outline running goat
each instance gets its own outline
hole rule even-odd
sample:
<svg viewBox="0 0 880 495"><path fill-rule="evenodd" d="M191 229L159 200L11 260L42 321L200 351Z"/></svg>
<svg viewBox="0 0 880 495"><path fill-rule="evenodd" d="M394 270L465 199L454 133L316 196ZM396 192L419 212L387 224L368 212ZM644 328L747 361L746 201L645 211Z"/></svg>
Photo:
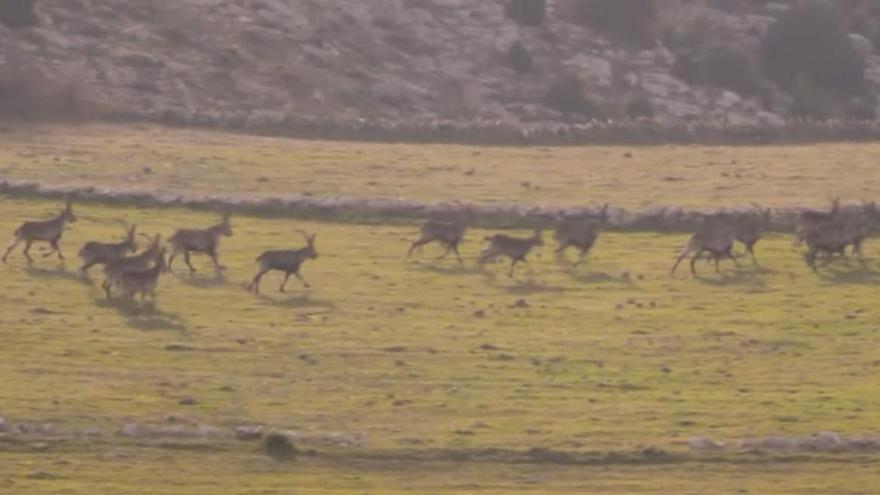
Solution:
<svg viewBox="0 0 880 495"><path fill-rule="evenodd" d="M803 242L807 232L820 226L837 218L841 212L839 197L832 200L832 207L829 212L810 210L805 211L800 214L796 222L796 238L795 245Z"/></svg>
<svg viewBox="0 0 880 495"><path fill-rule="evenodd" d="M104 265L105 280L103 281L102 286L108 300L111 295L111 289L116 286L119 278L125 271L144 271L157 262L159 254L162 250L160 247L160 235L157 234L147 249L141 253L108 261Z"/></svg>
<svg viewBox="0 0 880 495"><path fill-rule="evenodd" d="M582 263L585 257L593 247L599 235L601 225L606 224L608 219L607 212L609 204L605 204L602 208L597 218L577 218L567 219L560 223L555 232L555 238L558 244L556 251L557 256L562 257L566 249L573 247L578 249L580 254L578 259L573 266L576 267Z"/></svg>
<svg viewBox="0 0 880 495"><path fill-rule="evenodd" d="M80 269L81 273L86 274L89 268L97 264L105 264L111 261L125 257L128 254L137 251L137 244L135 240L136 225L132 225L127 231L127 235L124 241L116 243L106 243L94 241L87 242L81 249L78 254L83 263Z"/></svg>
<svg viewBox="0 0 880 495"><path fill-rule="evenodd" d="M157 286L160 275L169 270L165 260L165 249L163 246L157 253L155 257L155 261L152 267L142 270L127 270L122 272L115 280L115 284L120 290L124 299L132 302L137 294L141 294L141 302L145 301L148 294L152 300L156 298L155 290Z"/></svg>
<svg viewBox="0 0 880 495"><path fill-rule="evenodd" d="M486 237L484 247L478 259L478 264L482 265L501 256L512 259L508 277L513 278L515 268L518 263L523 262L527 262L526 258L531 251L536 247L543 246L542 232L536 229L531 238L516 238L501 234Z"/></svg>
<svg viewBox="0 0 880 495"><path fill-rule="evenodd" d="M741 243L745 246L747 253L751 256L753 263L757 265L757 260L754 249L755 244L761 239L766 231L770 228L771 216L771 209L762 207L753 203L753 205L756 209L756 213L737 215L733 220L732 225L735 240Z"/></svg>
<svg viewBox="0 0 880 495"><path fill-rule="evenodd" d="M672 269L671 274L675 273L679 265L689 254L693 253L690 263L691 274L697 275L695 266L697 261L707 254L707 260L714 260L716 272L720 272L719 264L721 259L727 258L733 260L735 264L739 265L732 252L736 234L730 226L710 223L693 234L682 250L675 264Z"/></svg>
<svg viewBox="0 0 880 495"><path fill-rule="evenodd" d="M52 250L42 256L45 258L56 252L60 260L64 261L64 257L60 248L59 243L66 224L76 222L76 217L73 212L71 199L67 198L64 210L54 218L46 221L32 221L23 223L14 233L14 237L2 258L2 262L6 262L11 251L22 242L26 243L23 252L29 264L34 262L28 253L33 243L37 241L50 243Z"/></svg>
<svg viewBox="0 0 880 495"><path fill-rule="evenodd" d="M224 212L221 222L206 229L179 229L169 239L172 249L172 253L168 261L169 269L171 269L175 258L178 254L183 253L185 262L191 272L195 273L196 269L191 265L190 253L205 253L210 257L217 271L221 271L226 268L219 264L217 251L219 240L221 236L232 237L229 214Z"/></svg>
<svg viewBox="0 0 880 495"><path fill-rule="evenodd" d="M458 249L458 247L463 239L467 229L466 223L462 220L451 221L439 220L428 220L421 226L419 238L413 242L406 256L410 257L415 250L423 246L432 242L437 242L445 247L445 252L436 259L442 259L448 256L450 252L454 252L460 265L464 265Z"/></svg>
<svg viewBox="0 0 880 495"><path fill-rule="evenodd" d="M852 246L854 254L862 259L862 243L876 230L880 217L874 203L868 203L858 210L847 210L839 215L833 220L820 224L815 225L803 232L803 240L808 248L805 258L807 265L816 270L815 261L819 254L826 254L829 258L836 254L845 256L847 247Z"/></svg>
<svg viewBox="0 0 880 495"><path fill-rule="evenodd" d="M248 286L248 290L258 295L261 278L268 272L273 270L285 272L285 277L278 291L285 292L285 287L291 275L296 276L303 284L305 288L311 287L303 278L299 272L302 265L306 260L318 258L318 254L315 248L315 239L317 234L310 235L303 231L299 231L308 243L306 247L290 250L281 250L267 251L261 254L256 260L259 264L259 270Z"/></svg>

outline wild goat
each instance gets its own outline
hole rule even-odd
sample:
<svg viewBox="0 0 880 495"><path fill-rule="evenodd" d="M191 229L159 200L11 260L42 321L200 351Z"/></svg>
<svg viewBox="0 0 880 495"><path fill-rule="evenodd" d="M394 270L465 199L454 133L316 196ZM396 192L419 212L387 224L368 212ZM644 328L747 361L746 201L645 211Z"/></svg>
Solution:
<svg viewBox="0 0 880 495"><path fill-rule="evenodd" d="M715 260L716 273L720 271L719 266L720 260L726 258L733 260L735 264L739 264L732 254L735 237L733 229L728 226L710 224L694 233L682 250L670 273L674 274L682 260L693 253L690 264L691 273L696 276L696 262L707 254L707 260Z"/></svg>
<svg viewBox="0 0 880 495"><path fill-rule="evenodd" d="M822 253L831 256L837 254L845 256L847 247L851 245L853 249L853 253L861 257L863 256L862 247L864 240L875 231L880 216L874 202L865 204L860 210L846 210L840 213L833 219L810 227L803 232L803 241L807 244L808 250L805 256L806 263L815 270L815 261L818 255Z"/></svg>
<svg viewBox="0 0 880 495"><path fill-rule="evenodd" d="M142 270L124 270L115 280L115 285L119 287L124 299L132 301L139 292L141 295L141 300L144 301L148 294L151 298L155 298L155 290L157 286L160 275L168 270L165 260L165 249L163 246L157 253L155 257L155 262L152 267Z"/></svg>
<svg viewBox="0 0 880 495"><path fill-rule="evenodd" d="M558 256L563 255L565 250L571 247L577 248L580 252L579 257L573 266L577 267L583 260L592 248L598 238L600 226L607 222L607 210L609 205L605 204L601 210L597 219L589 218L584 218L566 219L556 228L555 236L559 247L555 251Z"/></svg>
<svg viewBox="0 0 880 495"><path fill-rule="evenodd" d="M296 276L303 284L305 288L310 288L309 284L302 277L299 272L302 265L306 260L318 258L318 254L315 248L315 242L316 234L310 235L303 231L299 231L307 241L307 246L300 249L267 251L261 254L256 260L259 264L259 270L248 286L249 290L259 295L259 286L262 276L268 272L274 270L285 272L284 279L279 289L281 293L285 292L285 287L291 275Z"/></svg>
<svg viewBox="0 0 880 495"><path fill-rule="evenodd" d="M197 272L190 262L190 253L206 253L211 259L217 271L225 270L225 267L219 264L217 252L220 236L232 237L232 232L228 213L224 213L220 223L205 229L179 229L168 239L172 247L172 253L168 261L169 269L171 269L174 259L178 254L183 253L185 262L192 273Z"/></svg>
<svg viewBox="0 0 880 495"><path fill-rule="evenodd" d="M442 259L448 256L450 252L454 252L459 264L463 264L458 248L464 237L467 227L464 221L456 221L428 220L421 226L419 238L413 242L406 256L410 257L415 250L423 246L432 242L436 242L445 246L445 252L437 259Z"/></svg>
<svg viewBox="0 0 880 495"><path fill-rule="evenodd" d="M157 234L147 249L137 255L119 258L107 261L104 266L105 279L102 285L108 300L111 296L110 292L112 287L116 285L119 277L126 271L142 271L147 269L156 262L160 251L160 235Z"/></svg>
<svg viewBox="0 0 880 495"><path fill-rule="evenodd" d="M841 210L839 197L832 200L832 207L829 212L810 210L805 211L800 214L796 222L796 243L802 242L808 230L816 228L822 224L833 220L838 217Z"/></svg>
<svg viewBox="0 0 880 495"><path fill-rule="evenodd" d="M132 225L127 231L127 235L124 241L116 243L106 243L94 241L87 242L79 251L78 255L83 262L80 271L85 274L89 268L97 264L104 264L110 261L118 259L137 250L137 244L135 240L136 225Z"/></svg>
<svg viewBox="0 0 880 495"><path fill-rule="evenodd" d="M59 243L66 224L76 222L76 217L73 212L71 199L67 199L64 210L51 220L24 222L14 233L14 237L1 260L5 263L11 251L22 242L26 243L23 252L29 263L33 263L33 260L29 254L29 250L34 242L39 241L49 243L52 249L42 257L47 257L54 253L58 254L59 259L63 261L64 257L60 248Z"/></svg>
<svg viewBox="0 0 880 495"><path fill-rule="evenodd" d="M513 278L515 268L518 263L523 262L527 262L526 257L535 247L543 245L542 234L541 230L535 230L531 238L516 238L501 234L486 237L484 247L478 259L478 264L482 265L500 256L511 258L511 264L508 276Z"/></svg>
<svg viewBox="0 0 880 495"><path fill-rule="evenodd" d="M757 211L752 214L743 214L734 218L732 225L735 240L743 244L751 257L753 262L757 264L757 261L754 249L755 244L761 239L766 231L770 226L770 221L771 209L767 208L763 208L757 204L753 204Z"/></svg>

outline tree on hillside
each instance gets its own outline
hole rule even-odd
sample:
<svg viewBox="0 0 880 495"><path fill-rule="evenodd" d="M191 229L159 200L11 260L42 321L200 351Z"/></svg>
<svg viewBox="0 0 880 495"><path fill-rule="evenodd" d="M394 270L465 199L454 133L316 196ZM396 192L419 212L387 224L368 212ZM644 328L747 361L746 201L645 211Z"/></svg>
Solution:
<svg viewBox="0 0 880 495"><path fill-rule="evenodd" d="M852 45L838 6L823 0L808 0L794 7L781 17L769 30L762 42L761 56L764 72L771 78L791 90L802 75L810 79L815 85L841 94L856 93L862 89L865 76L865 62Z"/></svg>

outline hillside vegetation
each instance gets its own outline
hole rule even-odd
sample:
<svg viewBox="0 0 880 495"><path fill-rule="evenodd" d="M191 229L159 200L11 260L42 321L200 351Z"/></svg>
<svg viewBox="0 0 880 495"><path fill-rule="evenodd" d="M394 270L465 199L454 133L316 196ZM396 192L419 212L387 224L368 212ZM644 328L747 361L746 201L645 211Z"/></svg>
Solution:
<svg viewBox="0 0 880 495"><path fill-rule="evenodd" d="M875 2L759 2L737 1L496 0L476 2L453 0L298 1L266 0L189 0L176 2L36 0L34 13L0 12L7 25L0 27L0 117L51 118L96 115L237 127L280 128L311 119L342 123L379 119L388 130L419 124L428 129L441 120L465 125L495 121L511 127L579 122L595 119L657 119L660 124L706 121L726 125L772 125L788 118L875 119L880 81L880 58L874 50L880 23Z"/></svg>

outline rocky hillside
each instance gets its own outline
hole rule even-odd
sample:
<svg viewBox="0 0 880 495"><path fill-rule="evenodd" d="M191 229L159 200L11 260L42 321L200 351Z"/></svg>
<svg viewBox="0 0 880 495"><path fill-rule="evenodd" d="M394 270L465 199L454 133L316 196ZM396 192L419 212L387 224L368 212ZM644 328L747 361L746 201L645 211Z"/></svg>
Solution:
<svg viewBox="0 0 880 495"><path fill-rule="evenodd" d="M84 95L102 111L134 116L193 115L202 120L243 119L273 122L297 115L338 119L379 118L403 122L451 119L462 121L496 120L515 125L523 124L648 117L674 122L696 120L754 124L778 122L797 110L799 90L808 103L825 101L820 87L778 84L761 74L758 51L768 29L797 2L663 0L651 22L651 39L632 41L584 20L575 0L548 1L545 16L537 24L517 20L505 0L188 0L153 2L137 0L36 0L36 27L0 27L0 46L5 80L0 83L7 107L20 100L8 78L44 76L44 84L68 85L67 99ZM831 98L828 108L855 107L861 114L873 116L880 83L880 61L868 34L860 35L851 21L848 40L865 62L866 85L845 98Z"/></svg>

